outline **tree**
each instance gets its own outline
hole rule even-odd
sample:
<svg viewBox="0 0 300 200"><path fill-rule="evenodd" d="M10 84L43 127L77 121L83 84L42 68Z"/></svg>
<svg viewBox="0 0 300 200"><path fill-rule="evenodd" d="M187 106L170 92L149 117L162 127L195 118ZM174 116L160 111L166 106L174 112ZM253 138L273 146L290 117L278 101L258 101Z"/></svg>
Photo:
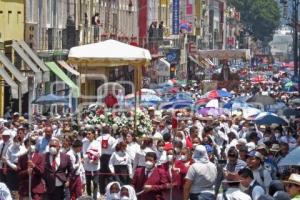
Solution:
<svg viewBox="0 0 300 200"><path fill-rule="evenodd" d="M252 36L256 39L260 40L264 43L267 43L272 40L273 32L279 27L280 23L280 10L278 4L275 0L228 0L229 5L236 8L240 13L241 17L241 21L244 26L245 31L246 31Z"/></svg>

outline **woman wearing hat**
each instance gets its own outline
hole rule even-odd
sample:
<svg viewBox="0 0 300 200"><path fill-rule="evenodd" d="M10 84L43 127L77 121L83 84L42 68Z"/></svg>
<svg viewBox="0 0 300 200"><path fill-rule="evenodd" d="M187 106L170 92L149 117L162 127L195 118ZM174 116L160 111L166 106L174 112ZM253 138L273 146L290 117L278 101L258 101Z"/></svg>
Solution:
<svg viewBox="0 0 300 200"><path fill-rule="evenodd" d="M292 200L300 200L300 175L298 174L291 174L288 180L289 181L284 181L284 182L286 185L286 189L290 196L291 196Z"/></svg>

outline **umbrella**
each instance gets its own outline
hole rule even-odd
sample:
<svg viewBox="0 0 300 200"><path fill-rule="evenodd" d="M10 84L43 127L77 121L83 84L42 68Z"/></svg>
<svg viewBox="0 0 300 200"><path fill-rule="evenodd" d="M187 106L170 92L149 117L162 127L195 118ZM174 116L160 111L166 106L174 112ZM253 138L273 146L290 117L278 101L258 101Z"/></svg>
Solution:
<svg viewBox="0 0 300 200"><path fill-rule="evenodd" d="M172 96L169 100L173 102L180 101L193 101L193 98L189 95L186 93L179 93L175 94L173 97Z"/></svg>
<svg viewBox="0 0 300 200"><path fill-rule="evenodd" d="M209 98L213 98L228 97L232 97L232 94L229 92L222 90L213 90L208 92L204 95L207 96Z"/></svg>
<svg viewBox="0 0 300 200"><path fill-rule="evenodd" d="M159 107L159 109L167 110L168 109L174 109L189 108L193 107L193 102L191 101L177 101L175 102L171 102L163 104L162 103Z"/></svg>
<svg viewBox="0 0 300 200"><path fill-rule="evenodd" d="M300 105L300 98L295 98L297 99L293 99L289 101L289 103L296 104L296 105Z"/></svg>
<svg viewBox="0 0 300 200"><path fill-rule="evenodd" d="M264 95L256 95L252 97L247 100L246 102L253 103L260 103L264 105L270 105L275 103L275 99L272 98L272 97Z"/></svg>
<svg viewBox="0 0 300 200"><path fill-rule="evenodd" d="M286 125L288 124L284 119L273 113L267 112L263 112L258 115L257 116L254 121L257 123L255 124L264 125L270 125L275 124L282 125Z"/></svg>
<svg viewBox="0 0 300 200"><path fill-rule="evenodd" d="M278 164L279 168L281 166L300 166L300 161L299 157L300 153L300 147L297 147L290 152L283 158L282 158Z"/></svg>
<svg viewBox="0 0 300 200"><path fill-rule="evenodd" d="M244 107L246 108L242 108L243 113L243 117L246 119L251 119L253 115L254 116L257 116L260 112L261 114L261 110L251 107Z"/></svg>
<svg viewBox="0 0 300 200"><path fill-rule="evenodd" d="M286 108L283 112L283 116L284 115L288 117L293 116L298 116L296 117L300 116L300 110L298 109L287 108L287 110Z"/></svg>
<svg viewBox="0 0 300 200"><path fill-rule="evenodd" d="M141 101L144 102L161 102L162 100L159 96L151 94L142 94L141 97ZM126 95L125 98L127 100L134 100L134 96L135 98L134 94L128 94L130 95Z"/></svg>
<svg viewBox="0 0 300 200"><path fill-rule="evenodd" d="M203 108L202 107L199 111L198 109L198 113L204 116L215 116L213 117L219 116L224 114L224 113L223 109L217 108L212 108L207 107Z"/></svg>
<svg viewBox="0 0 300 200"><path fill-rule="evenodd" d="M209 98L200 98L202 99L198 99L196 103L195 104L195 105L199 105L199 106L207 104L211 99Z"/></svg>
<svg viewBox="0 0 300 200"><path fill-rule="evenodd" d="M47 94L49 95L44 95L39 97L32 102L34 104L38 104L42 105L47 104L64 103L68 103L68 98L64 96L60 96L52 94Z"/></svg>
<svg viewBox="0 0 300 200"><path fill-rule="evenodd" d="M141 93L144 94L149 94L156 95L156 92L152 89L143 88L142 90L141 88Z"/></svg>
<svg viewBox="0 0 300 200"><path fill-rule="evenodd" d="M244 108L249 106L247 103L243 102L233 101L231 101L229 102L225 104L224 104L223 108L227 109L231 109L233 110L239 108Z"/></svg>
<svg viewBox="0 0 300 200"><path fill-rule="evenodd" d="M265 78L263 76L259 75L258 76L251 78L251 81L255 83L260 83L265 81Z"/></svg>

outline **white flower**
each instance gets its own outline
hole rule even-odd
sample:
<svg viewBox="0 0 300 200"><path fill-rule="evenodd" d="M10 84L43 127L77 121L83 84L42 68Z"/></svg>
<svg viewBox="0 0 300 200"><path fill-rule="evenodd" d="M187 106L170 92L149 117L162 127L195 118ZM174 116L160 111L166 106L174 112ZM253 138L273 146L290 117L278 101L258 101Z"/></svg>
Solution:
<svg viewBox="0 0 300 200"><path fill-rule="evenodd" d="M102 120L106 119L104 118L106 117L102 114L98 117Z"/></svg>
<svg viewBox="0 0 300 200"><path fill-rule="evenodd" d="M117 124L113 124L112 127L113 130L115 131L119 128Z"/></svg>

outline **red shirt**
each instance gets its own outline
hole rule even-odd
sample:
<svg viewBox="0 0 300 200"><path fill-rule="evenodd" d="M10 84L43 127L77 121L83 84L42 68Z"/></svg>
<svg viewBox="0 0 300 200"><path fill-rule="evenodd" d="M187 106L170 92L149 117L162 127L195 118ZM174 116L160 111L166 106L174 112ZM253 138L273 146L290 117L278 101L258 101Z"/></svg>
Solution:
<svg viewBox="0 0 300 200"><path fill-rule="evenodd" d="M118 101L116 97L112 95L108 95L104 98L104 102L108 108L111 108L118 104Z"/></svg>

